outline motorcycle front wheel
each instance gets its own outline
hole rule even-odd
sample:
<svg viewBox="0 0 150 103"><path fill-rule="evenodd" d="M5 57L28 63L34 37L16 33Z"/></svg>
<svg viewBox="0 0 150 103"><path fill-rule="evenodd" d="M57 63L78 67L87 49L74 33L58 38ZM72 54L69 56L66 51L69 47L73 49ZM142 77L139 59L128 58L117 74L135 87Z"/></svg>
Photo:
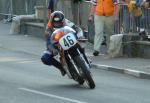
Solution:
<svg viewBox="0 0 150 103"><path fill-rule="evenodd" d="M87 81L87 83L91 89L94 89L95 87L95 83L91 75L91 73L88 69L86 65L84 60L81 60L83 59L79 56L76 56L74 59L75 62L79 69L80 68L81 69L83 74L83 78Z"/></svg>
<svg viewBox="0 0 150 103"><path fill-rule="evenodd" d="M75 72L75 68L73 64L67 59L67 61L66 61L69 68L68 68L70 72L73 79L79 83L77 84L83 85L84 81L84 80L77 72L76 70Z"/></svg>

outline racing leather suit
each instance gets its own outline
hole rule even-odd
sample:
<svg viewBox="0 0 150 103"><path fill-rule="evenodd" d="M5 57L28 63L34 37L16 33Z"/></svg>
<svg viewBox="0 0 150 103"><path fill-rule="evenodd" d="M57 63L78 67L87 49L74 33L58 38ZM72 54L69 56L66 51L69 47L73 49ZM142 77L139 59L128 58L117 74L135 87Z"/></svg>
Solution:
<svg viewBox="0 0 150 103"><path fill-rule="evenodd" d="M62 74L62 70L64 73L64 70L60 62L55 59L54 56L57 55L57 50L53 48L53 46L51 42L51 37L50 39L52 32L53 34L53 32L55 28L52 28L51 25L47 25L46 29L45 33L46 31L46 34L48 34L46 37L46 44L47 50L43 52L43 54L41 58L41 61L45 64L50 66L51 65L52 65L59 69L61 72ZM66 19L65 18L64 26L68 26L75 30L77 38L83 37L83 32L81 28L76 25L72 22ZM49 20L48 24L50 22Z"/></svg>

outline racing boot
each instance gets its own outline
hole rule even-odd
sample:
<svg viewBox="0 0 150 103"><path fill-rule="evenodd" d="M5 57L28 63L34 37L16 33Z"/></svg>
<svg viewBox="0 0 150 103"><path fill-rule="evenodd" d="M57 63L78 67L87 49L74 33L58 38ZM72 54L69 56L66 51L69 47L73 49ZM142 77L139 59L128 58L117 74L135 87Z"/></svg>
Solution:
<svg viewBox="0 0 150 103"><path fill-rule="evenodd" d="M61 73L62 76L65 76L66 72L64 68L63 67L60 62L59 62L55 59L53 57L52 61L52 65L59 69Z"/></svg>

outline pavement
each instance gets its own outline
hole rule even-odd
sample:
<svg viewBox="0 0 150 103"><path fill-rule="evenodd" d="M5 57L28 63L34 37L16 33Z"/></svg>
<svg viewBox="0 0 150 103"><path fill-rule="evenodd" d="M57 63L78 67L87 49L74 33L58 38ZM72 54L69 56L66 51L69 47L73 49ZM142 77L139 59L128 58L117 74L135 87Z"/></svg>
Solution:
<svg viewBox="0 0 150 103"><path fill-rule="evenodd" d="M93 68L101 69L120 73L137 77L143 79L150 79L150 59L138 58L119 57L115 58L108 58L108 57L105 53L95 57L92 53L93 53L93 44L86 42L85 44L84 42L85 51L88 57L92 60L92 64ZM0 21L0 32L1 30L0 37L0 48L2 48L18 52L26 53L38 56L40 62L40 57L42 53L45 49L45 42L43 38L38 38L31 35L15 34L9 34L10 29L11 27L11 23L5 23L2 21ZM103 47L104 49L106 48L104 47Z"/></svg>

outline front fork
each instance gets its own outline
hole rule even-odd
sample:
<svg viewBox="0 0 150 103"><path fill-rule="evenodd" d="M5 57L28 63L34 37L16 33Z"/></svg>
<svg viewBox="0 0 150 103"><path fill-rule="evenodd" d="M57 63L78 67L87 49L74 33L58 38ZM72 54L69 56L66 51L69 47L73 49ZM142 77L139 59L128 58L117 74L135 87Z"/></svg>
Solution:
<svg viewBox="0 0 150 103"><path fill-rule="evenodd" d="M70 79L72 79L72 77L68 69L69 68L65 60L65 57L64 50L61 50L60 55L60 61L67 74Z"/></svg>
<svg viewBox="0 0 150 103"><path fill-rule="evenodd" d="M91 65L85 54L84 49L85 48L81 48L80 51L77 47L77 50L80 56L85 63L85 64L89 71L90 71ZM81 51L81 49L82 49L82 50Z"/></svg>
<svg viewBox="0 0 150 103"><path fill-rule="evenodd" d="M70 61L73 65L77 73L80 74L80 73L77 66L76 65L74 61L68 52L68 57L70 60Z"/></svg>

